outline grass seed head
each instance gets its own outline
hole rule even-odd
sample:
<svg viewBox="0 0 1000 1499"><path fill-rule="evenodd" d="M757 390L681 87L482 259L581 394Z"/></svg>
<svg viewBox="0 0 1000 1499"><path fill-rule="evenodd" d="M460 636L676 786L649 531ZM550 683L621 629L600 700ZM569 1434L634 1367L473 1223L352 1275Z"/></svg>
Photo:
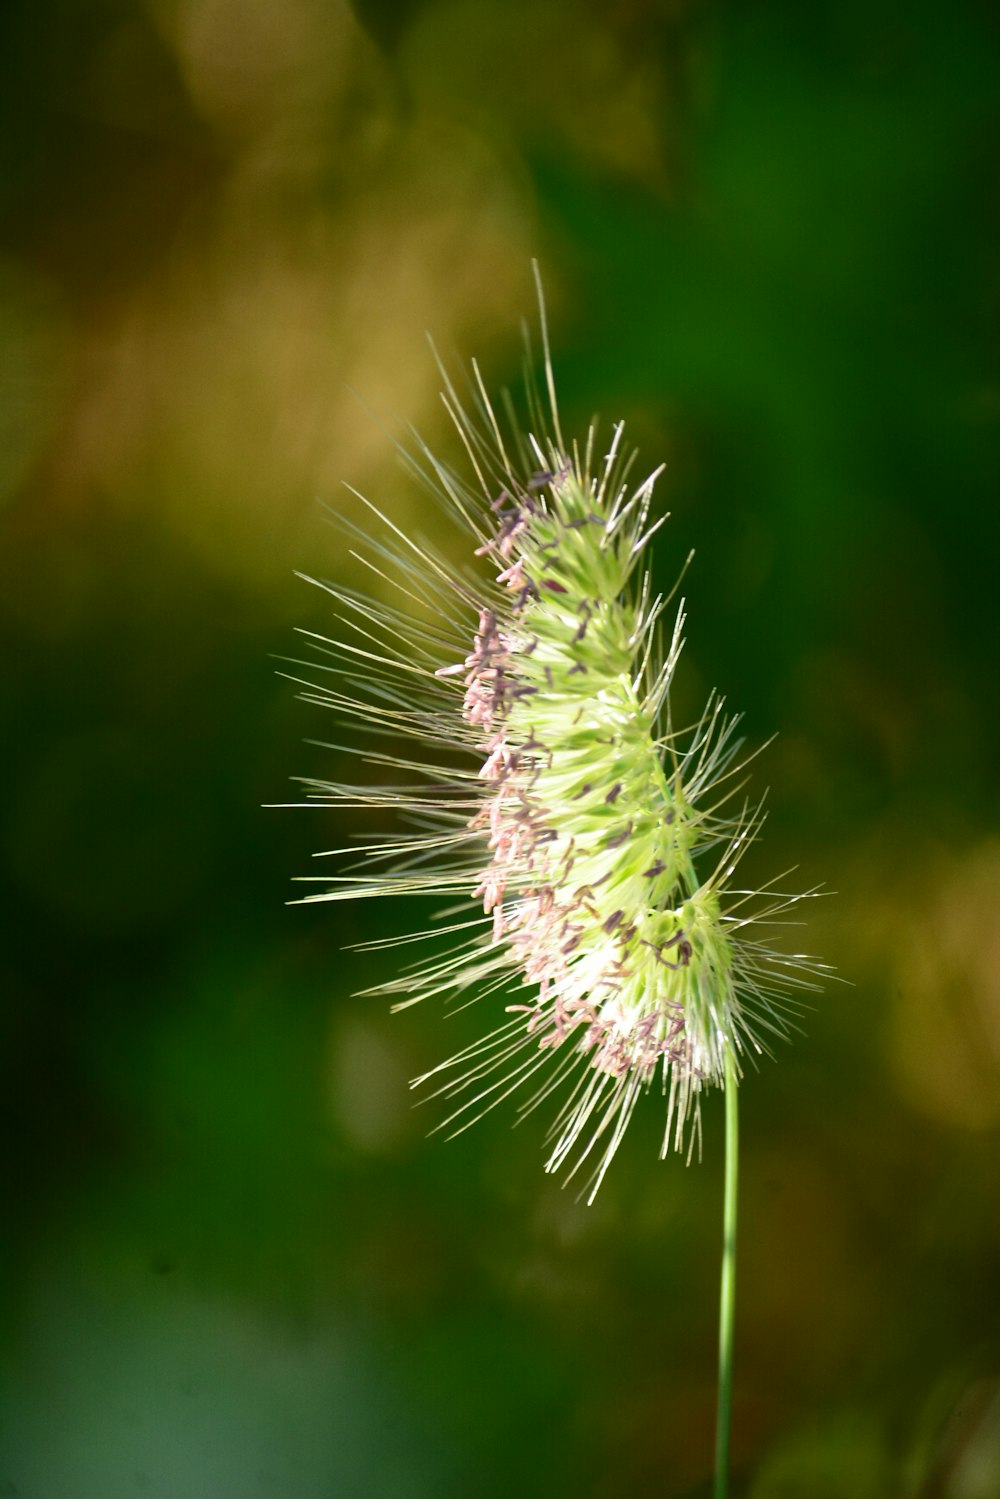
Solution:
<svg viewBox="0 0 1000 1499"><path fill-rule="evenodd" d="M400 1007L430 996L476 997L491 1017L481 1038L419 1080L453 1103L443 1124L455 1132L516 1091L522 1114L553 1100L548 1169L589 1167L592 1198L623 1136L638 1098L658 1082L666 1103L662 1154L694 1143L702 1091L724 1083L727 1053L737 1065L787 1031L797 992L814 987L821 964L771 949L762 937L801 896L735 889L735 867L761 825L760 809L740 800L743 765L735 723L714 694L694 727L677 731L670 715L670 689L683 644L683 605L663 630L668 601L654 594L644 563L656 473L634 487L619 425L599 463L593 426L582 449L562 439L541 299L546 401L529 387L532 430L499 420L474 364L466 397L445 377L444 399L466 452L466 474L439 461L419 440L404 456L412 474L464 530L475 567L455 565L371 507L372 531L354 531L385 587L378 599L330 585L346 633L334 641L313 640L336 686L312 687L309 695L387 746L364 757L404 778L399 785L312 783L310 797L344 807L399 807L410 830L366 851L364 874L335 877L313 901L429 893L456 901L439 921L455 945L368 991L401 997Z"/></svg>

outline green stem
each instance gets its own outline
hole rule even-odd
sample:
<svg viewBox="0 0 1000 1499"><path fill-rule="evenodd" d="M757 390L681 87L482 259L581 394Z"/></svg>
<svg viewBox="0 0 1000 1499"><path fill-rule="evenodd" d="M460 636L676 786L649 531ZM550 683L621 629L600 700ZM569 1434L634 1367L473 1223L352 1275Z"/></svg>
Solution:
<svg viewBox="0 0 1000 1499"><path fill-rule="evenodd" d="M726 1499L728 1490L729 1448L731 1415L737 1214L738 1153L738 1078L735 1058L731 1049L727 1049L725 1083L725 1158L723 1244L720 1294L717 1421L716 1430L714 1499Z"/></svg>

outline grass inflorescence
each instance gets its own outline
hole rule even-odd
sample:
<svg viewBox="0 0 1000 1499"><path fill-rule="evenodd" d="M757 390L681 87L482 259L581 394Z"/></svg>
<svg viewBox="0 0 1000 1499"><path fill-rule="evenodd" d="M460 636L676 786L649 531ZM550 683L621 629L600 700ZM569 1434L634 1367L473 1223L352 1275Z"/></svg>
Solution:
<svg viewBox="0 0 1000 1499"><path fill-rule="evenodd" d="M373 988L405 1005L434 996L476 998L488 1015L482 1037L419 1080L450 1102L441 1126L457 1130L515 1092L522 1115L552 1100L549 1169L590 1167L589 1194L597 1190L640 1096L657 1086L666 1101L662 1154L695 1141L701 1093L741 1074L743 1060L786 1032L800 992L813 987L822 964L772 947L769 935L803 896L735 887L736 866L762 825L760 806L746 800L738 722L714 693L696 724L675 727L669 697L683 646L684 608L653 592L647 560L656 472L635 486L620 424L601 456L593 424L582 445L563 441L542 307L544 395L528 385L530 424L524 431L506 401L499 415L474 363L462 397L446 374L443 397L465 451L461 470L440 460L416 437L404 454L412 476L445 507L467 539L468 560L458 566L432 545L406 533L366 499L370 531L344 521L380 582L377 598L331 583L343 632L335 639L310 638L333 685L310 686L309 696L364 732L363 757L398 782L309 783L310 800L345 808L398 809L402 831L365 849L363 872L334 876L311 901L428 894L449 900L435 927L453 944Z"/></svg>

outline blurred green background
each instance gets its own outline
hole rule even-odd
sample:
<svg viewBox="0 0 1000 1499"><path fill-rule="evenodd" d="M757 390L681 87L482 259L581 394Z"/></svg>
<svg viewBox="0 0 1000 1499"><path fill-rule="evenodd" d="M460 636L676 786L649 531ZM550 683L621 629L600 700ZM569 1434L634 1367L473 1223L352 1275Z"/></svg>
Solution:
<svg viewBox="0 0 1000 1499"><path fill-rule="evenodd" d="M273 673L301 627L327 629L331 614L293 570L352 578L355 566L319 503L351 509L347 479L405 524L432 524L394 459L383 419L409 421L454 458L425 341L481 359L494 385L517 381L533 254L545 276L566 426L624 418L648 468L666 458L657 574L668 583L693 545L683 692L724 691L757 743L780 731L757 772L772 812L751 872L760 880L788 866L839 893L812 909L807 941L852 983L829 988L794 1046L745 1082L734 1492L757 1499L991 1499L1000 1492L1000 837L997 812L1000 24L991 4L525 0L6 0L0 12L0 628L3 634L3 1311L0 1494L26 1499L329 1499L333 1496L705 1495L710 1476L721 1173L719 1098L706 1107L704 1164L656 1161L660 1103L648 1101L591 1210L541 1172L542 1120L512 1132L502 1110L452 1144L426 1140L433 1107L412 1111L406 1083L484 1021L350 997L393 971L396 955L342 954L344 941L411 927L413 911L286 905L315 850L344 841L329 812L260 810L298 795L292 775L342 776L330 723Z"/></svg>

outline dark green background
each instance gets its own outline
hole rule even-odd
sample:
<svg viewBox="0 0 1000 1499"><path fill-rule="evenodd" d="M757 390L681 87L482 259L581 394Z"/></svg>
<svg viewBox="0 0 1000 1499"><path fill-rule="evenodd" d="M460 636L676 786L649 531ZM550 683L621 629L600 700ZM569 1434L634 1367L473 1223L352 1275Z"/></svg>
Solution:
<svg viewBox="0 0 1000 1499"><path fill-rule="evenodd" d="M746 1079L734 1491L760 1499L988 1499L1000 1491L1000 838L997 826L997 485L1000 148L997 11L989 4L664 3L268 0L7 0L0 12L0 629L3 635L3 1324L0 1494L26 1499L198 1499L705 1494L710 1476L721 1170L719 1098L706 1107L704 1164L656 1161L659 1103L643 1108L592 1210L541 1172L542 1120L511 1133L501 1111L451 1145L425 1138L433 1106L412 1113L406 1083L486 1022L349 997L392 973L396 955L341 954L344 941L420 924L426 912L284 905L315 851L344 841L329 813L260 810L298 795L290 776L345 773L335 754L303 743L334 733L272 670L301 627L325 629L330 613L292 571L357 577L319 502L352 508L347 479L405 525L435 526L395 465L385 422L410 421L454 458L423 333L514 382L535 254L545 275L566 426L624 417L648 467L666 458L656 575L667 584L691 545L689 642L679 691L692 705L714 684L744 713L752 742L780 732L756 773L772 812L750 872L838 891L812 912L807 941L852 983L830 987L795 1045Z"/></svg>

